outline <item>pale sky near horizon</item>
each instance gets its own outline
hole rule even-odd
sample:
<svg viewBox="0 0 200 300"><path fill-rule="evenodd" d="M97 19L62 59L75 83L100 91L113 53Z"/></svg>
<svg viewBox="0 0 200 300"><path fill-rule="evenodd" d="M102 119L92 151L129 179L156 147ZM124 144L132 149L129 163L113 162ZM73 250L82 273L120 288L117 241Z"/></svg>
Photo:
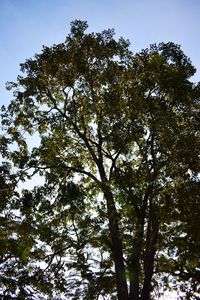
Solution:
<svg viewBox="0 0 200 300"><path fill-rule="evenodd" d="M194 78L195 81L199 81L200 71L200 37L199 33L200 27L200 0L110 0L7 0L0 0L0 104L8 104L12 97L10 93L5 90L5 82L10 81L14 81L19 73L19 64L31 57L36 53L40 52L42 45L50 45L64 41L65 37L69 32L70 22L75 19L87 20L89 25L89 31L101 31L108 28L115 28L117 37L122 36L129 39L131 43L131 47L134 52L142 49L148 47L150 43L155 43L172 41L181 45L186 55L190 57L194 65L198 70L197 74Z"/></svg>

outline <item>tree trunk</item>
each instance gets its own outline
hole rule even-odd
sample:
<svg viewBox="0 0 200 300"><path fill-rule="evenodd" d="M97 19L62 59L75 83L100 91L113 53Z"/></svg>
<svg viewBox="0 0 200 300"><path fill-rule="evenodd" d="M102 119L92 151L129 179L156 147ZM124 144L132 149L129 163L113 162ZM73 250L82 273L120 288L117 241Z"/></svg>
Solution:
<svg viewBox="0 0 200 300"><path fill-rule="evenodd" d="M129 267L130 275L130 289L129 300L138 300L139 298L139 283L140 267L141 249L142 245L143 229L140 224L138 228L138 230L133 242L133 250L132 257L130 261Z"/></svg>
<svg viewBox="0 0 200 300"><path fill-rule="evenodd" d="M113 197L112 193L106 185L104 185L104 195L106 199L107 203L107 208L109 223L109 230L111 235L112 245L112 254L114 262L116 279L117 291L118 300L128 300L128 290L125 273L125 269L123 255L122 243L120 237L118 220L118 216Z"/></svg>
<svg viewBox="0 0 200 300"><path fill-rule="evenodd" d="M140 269L139 265L139 261L132 262L130 270L130 287L129 300L138 300L139 298L139 269Z"/></svg>
<svg viewBox="0 0 200 300"><path fill-rule="evenodd" d="M153 274L154 265L155 249L153 248L147 253L146 253L144 262L145 276L142 292L141 299L144 300L150 300L151 284L151 282Z"/></svg>
<svg viewBox="0 0 200 300"><path fill-rule="evenodd" d="M141 257L142 247L144 232L144 223L146 204L146 198L145 200L145 204L141 209L141 210L138 215L137 225L136 228L136 232L133 243L133 249L132 256L130 260L130 266L129 264L130 270L130 289L129 300L138 300L140 297L139 283L140 269L140 261Z"/></svg>
<svg viewBox="0 0 200 300"><path fill-rule="evenodd" d="M159 224L157 213L157 208L152 206L152 204L150 201L150 209L148 225L147 229L146 244L146 248L144 260L144 271L145 275L142 292L141 299L144 300L150 300L151 284L154 268L154 264L156 248L155 246L158 238Z"/></svg>

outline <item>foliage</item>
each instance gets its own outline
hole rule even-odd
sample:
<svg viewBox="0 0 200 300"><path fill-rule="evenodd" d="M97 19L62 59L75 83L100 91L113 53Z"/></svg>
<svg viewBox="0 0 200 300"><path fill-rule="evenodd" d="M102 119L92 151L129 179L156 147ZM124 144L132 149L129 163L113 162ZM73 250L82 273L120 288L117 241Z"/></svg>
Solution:
<svg viewBox="0 0 200 300"><path fill-rule="evenodd" d="M16 176L11 173L11 166L5 162L0 166L0 194L1 198L0 217L0 295L2 299L10 299L14 298L21 299L37 299L38 290L41 298L42 299L43 292L51 294L51 292L48 287L49 285L47 279L45 279L40 267L36 265L35 252L36 254L35 245L35 239L36 235L31 216L29 215L30 211L28 213L27 201L30 201L31 193L24 189L21 196L16 190ZM28 262L30 258L32 262ZM33 263L35 263L34 268Z"/></svg>
<svg viewBox="0 0 200 300"><path fill-rule="evenodd" d="M88 23L75 20L71 25L71 32L63 43L49 47L44 47L42 53L20 65L24 75L18 77L17 83L9 83L7 88L14 88L14 99L7 109L2 107L2 124L11 142L16 144L15 150L6 152L5 156L10 159L17 169L17 176L22 180L31 179L36 173L45 178L45 184L36 186L32 192L24 190L19 199L17 208L20 212L21 222L29 226L25 231L23 244L19 244L21 249L27 244L20 258L25 268L28 263L27 272L32 272L32 282L26 281L27 286L32 285L39 292L49 294L60 293L69 299L99 299L107 296L111 299L125 300L148 299L153 298L161 280L168 287L171 280L165 278L173 278L176 288L179 280L189 299L199 293L199 235L196 229L199 223L198 184L199 161L198 110L200 89L198 84L193 84L189 79L196 71L179 46L172 43L155 44L135 55L129 50L129 42L122 39L114 40L114 30L107 30L100 33L85 33ZM39 146L31 148L26 139L29 134L39 140ZM48 284L44 286L36 279L37 269Z"/></svg>

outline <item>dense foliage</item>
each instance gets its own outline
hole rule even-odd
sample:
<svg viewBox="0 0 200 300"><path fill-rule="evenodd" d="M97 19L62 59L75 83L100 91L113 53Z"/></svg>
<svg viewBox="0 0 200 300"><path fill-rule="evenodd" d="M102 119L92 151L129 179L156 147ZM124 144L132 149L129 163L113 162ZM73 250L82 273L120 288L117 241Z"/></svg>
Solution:
<svg viewBox="0 0 200 300"><path fill-rule="evenodd" d="M183 291L188 299L200 299L200 271L199 252L200 248L199 215L200 210L198 189L199 151L198 111L200 87L189 80L196 70L180 48L172 43L160 43L135 54L130 51L129 42L121 38L115 41L113 30L86 34L87 22L75 21L71 25L71 32L63 43L49 47L44 47L41 53L21 64L23 75L19 76L16 83L8 83L8 88L14 88L14 99L7 108L2 107L2 122L4 133L2 139L4 160L10 161L14 167L11 188L5 172L1 173L1 195L2 203L0 225L2 246L0 276L4 278L1 284L2 293L27 299L36 295L41 299L62 296L66 299L91 299L145 300L158 298L164 289L171 288ZM16 192L17 181L33 180L35 188Z"/></svg>

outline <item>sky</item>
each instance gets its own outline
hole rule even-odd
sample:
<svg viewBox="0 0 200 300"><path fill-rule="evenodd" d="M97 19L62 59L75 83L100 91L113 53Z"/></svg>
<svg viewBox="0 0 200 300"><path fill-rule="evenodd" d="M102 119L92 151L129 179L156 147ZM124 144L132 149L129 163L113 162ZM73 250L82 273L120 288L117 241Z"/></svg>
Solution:
<svg viewBox="0 0 200 300"><path fill-rule="evenodd" d="M70 22L75 19L87 20L89 27L89 31L93 31L98 32L110 28L114 28L116 32L116 37L124 36L123 37L130 40L132 51L136 52L147 47L152 43L166 42L171 41L180 44L186 55L190 57L194 65L197 69L197 73L193 80L199 82L200 70L200 4L200 0L90 0L0 0L0 105L9 103L13 95L4 88L7 81L15 81L20 71L19 64L32 57L41 51L42 45L50 46L63 41L69 32L70 26Z"/></svg>

